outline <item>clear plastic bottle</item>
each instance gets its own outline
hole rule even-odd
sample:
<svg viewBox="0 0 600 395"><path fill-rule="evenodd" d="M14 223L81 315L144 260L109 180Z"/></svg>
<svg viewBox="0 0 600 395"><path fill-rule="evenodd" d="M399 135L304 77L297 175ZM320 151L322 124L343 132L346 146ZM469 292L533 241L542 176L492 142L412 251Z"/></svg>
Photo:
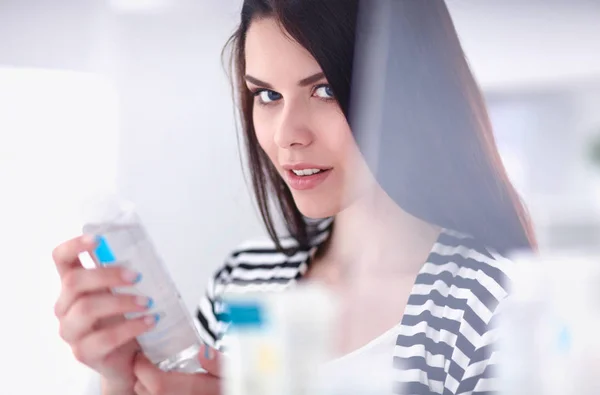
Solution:
<svg viewBox="0 0 600 395"><path fill-rule="evenodd" d="M132 286L113 289L113 293L121 293L146 296L152 298L153 302L149 313L159 314L160 319L154 328L137 338L142 350L149 360L162 370L192 373L204 372L197 358L202 342L191 316L182 300L176 287L161 258L158 254L133 204L117 195L110 195L95 199L84 208L84 218L83 233L93 235L97 238L98 244L91 256L97 266L108 266L117 265L131 269L141 274L141 280ZM127 313L125 318L132 319L143 313Z"/></svg>

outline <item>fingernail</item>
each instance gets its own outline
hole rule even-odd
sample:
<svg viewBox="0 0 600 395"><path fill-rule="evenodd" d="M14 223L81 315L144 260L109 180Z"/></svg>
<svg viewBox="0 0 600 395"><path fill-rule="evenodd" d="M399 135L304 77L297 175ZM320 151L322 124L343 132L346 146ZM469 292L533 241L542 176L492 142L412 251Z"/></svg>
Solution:
<svg viewBox="0 0 600 395"><path fill-rule="evenodd" d="M122 278L126 281L132 283L137 283L141 280L142 276L141 273L139 273L132 271L128 269L124 269L122 274Z"/></svg>
<svg viewBox="0 0 600 395"><path fill-rule="evenodd" d="M212 354L211 349L208 345L204 345L205 349L204 355L206 359L211 360L212 358Z"/></svg>
<svg viewBox="0 0 600 395"><path fill-rule="evenodd" d="M160 319L160 314L156 313L158 314L155 314L145 317L144 321L148 326L155 325Z"/></svg>
<svg viewBox="0 0 600 395"><path fill-rule="evenodd" d="M84 244L88 244L90 245L95 244L96 240L96 236L87 234L82 236L82 241Z"/></svg>
<svg viewBox="0 0 600 395"><path fill-rule="evenodd" d="M153 299L148 297L143 296L140 296L136 297L136 303L141 306L146 308L149 309L152 307L153 307L154 303Z"/></svg>

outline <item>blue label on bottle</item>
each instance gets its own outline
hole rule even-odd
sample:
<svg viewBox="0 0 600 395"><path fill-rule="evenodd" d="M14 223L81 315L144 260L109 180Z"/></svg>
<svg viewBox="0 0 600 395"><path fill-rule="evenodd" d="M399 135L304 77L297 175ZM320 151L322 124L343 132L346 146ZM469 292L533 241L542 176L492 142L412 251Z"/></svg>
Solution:
<svg viewBox="0 0 600 395"><path fill-rule="evenodd" d="M259 328L264 324L264 314L260 305L256 303L248 302L231 302L226 304L226 308L232 326L239 328L244 327L246 328L251 327Z"/></svg>
<svg viewBox="0 0 600 395"><path fill-rule="evenodd" d="M98 244L94 252L99 263L104 265L109 264L116 262L116 259L105 238L101 236L98 236L97 239Z"/></svg>

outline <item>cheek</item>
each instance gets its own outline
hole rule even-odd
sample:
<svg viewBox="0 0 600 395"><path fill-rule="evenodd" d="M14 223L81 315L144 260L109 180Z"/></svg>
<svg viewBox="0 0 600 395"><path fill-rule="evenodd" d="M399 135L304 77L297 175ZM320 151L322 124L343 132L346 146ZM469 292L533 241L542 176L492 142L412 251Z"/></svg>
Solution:
<svg viewBox="0 0 600 395"><path fill-rule="evenodd" d="M358 152L352 133L344 115L341 112L333 114L329 112L328 116L321 119L319 123L319 129L320 133L319 138L321 144L325 147L332 159L336 164L344 169L354 163Z"/></svg>
<svg viewBox="0 0 600 395"><path fill-rule="evenodd" d="M275 129L270 120L273 118L266 115L264 110L255 108L253 111L253 124L256 137L260 146L272 160L276 152L276 148L274 140Z"/></svg>
<svg viewBox="0 0 600 395"><path fill-rule="evenodd" d="M320 140L326 148L328 155L333 159L330 163L336 167L339 175L338 182L342 184L342 194L347 193L350 198L363 189L372 185L373 181L373 177L365 161L344 115L341 111L333 116L330 111L328 117L321 119L320 136Z"/></svg>

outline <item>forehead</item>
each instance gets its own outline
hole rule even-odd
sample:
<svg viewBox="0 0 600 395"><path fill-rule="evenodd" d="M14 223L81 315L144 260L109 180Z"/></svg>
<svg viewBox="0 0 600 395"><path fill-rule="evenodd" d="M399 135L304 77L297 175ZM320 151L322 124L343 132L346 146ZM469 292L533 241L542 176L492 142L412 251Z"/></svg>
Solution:
<svg viewBox="0 0 600 395"><path fill-rule="evenodd" d="M320 72L321 68L311 54L303 47L286 33L274 18L263 18L252 21L247 33L245 50L246 60L246 73L260 79L285 78L291 78L300 79L305 78L308 74Z"/></svg>

